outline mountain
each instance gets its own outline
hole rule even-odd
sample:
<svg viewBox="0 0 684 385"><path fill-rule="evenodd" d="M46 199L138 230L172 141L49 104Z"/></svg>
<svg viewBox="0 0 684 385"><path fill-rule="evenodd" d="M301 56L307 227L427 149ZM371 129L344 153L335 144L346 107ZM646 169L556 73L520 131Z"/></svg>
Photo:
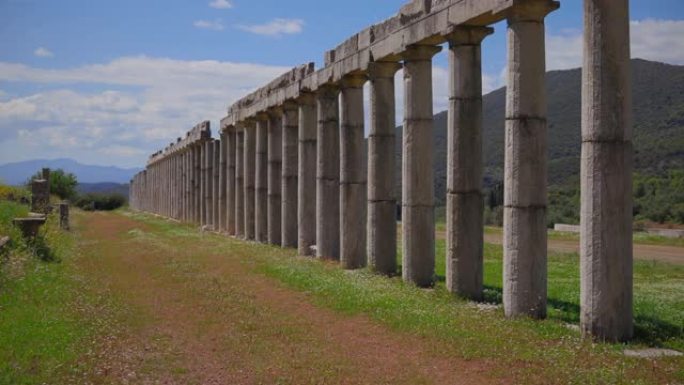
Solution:
<svg viewBox="0 0 684 385"><path fill-rule="evenodd" d="M134 174L141 170L136 168L126 169L114 167L85 165L70 159L56 159L52 160L33 160L6 164L0 166L0 180L6 183L13 185L21 184L38 171L45 167L53 169L62 169L67 172L74 173L80 183L98 183L107 182L121 184L129 183Z"/></svg>
<svg viewBox="0 0 684 385"><path fill-rule="evenodd" d="M670 170L684 170L684 66L672 65L635 59L632 61L633 81L633 93L635 168L641 175L661 175ZM546 85L548 106L549 168L548 178L550 186L577 185L579 179L581 136L581 69L547 72ZM502 180L504 159L504 122L506 88L501 88L483 96L483 160L485 167L485 187L491 187L494 182ZM447 111L435 114L433 126L435 149L435 188L438 205L444 204L446 181ZM401 127L397 127L397 158L401 157ZM401 167L400 161L396 167L399 174Z"/></svg>

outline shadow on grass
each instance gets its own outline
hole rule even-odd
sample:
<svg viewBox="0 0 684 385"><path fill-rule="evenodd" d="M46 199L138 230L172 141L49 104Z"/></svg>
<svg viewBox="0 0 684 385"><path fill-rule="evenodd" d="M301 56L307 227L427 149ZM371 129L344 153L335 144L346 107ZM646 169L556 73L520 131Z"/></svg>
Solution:
<svg viewBox="0 0 684 385"><path fill-rule="evenodd" d="M684 325L678 326L672 323L648 315L636 314L634 320L634 338L630 343L646 345L650 347L663 347L667 341L675 339L681 339L684 334ZM560 300L553 298L547 298L547 304L556 311L549 318L571 324L579 324L580 305L576 303ZM502 300L503 292L502 288L486 285L485 284L483 301L487 303L498 304L502 304Z"/></svg>
<svg viewBox="0 0 684 385"><path fill-rule="evenodd" d="M41 260L45 262L59 262L59 259L51 248L43 235L39 235L27 241L28 246L32 253L36 256Z"/></svg>

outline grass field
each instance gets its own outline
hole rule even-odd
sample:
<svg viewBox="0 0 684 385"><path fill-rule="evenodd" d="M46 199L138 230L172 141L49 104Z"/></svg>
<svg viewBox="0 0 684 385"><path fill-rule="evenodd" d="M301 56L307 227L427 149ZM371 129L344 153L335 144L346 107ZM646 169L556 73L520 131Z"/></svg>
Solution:
<svg viewBox="0 0 684 385"><path fill-rule="evenodd" d="M119 317L119 303L129 302L125 292L115 298L100 285L101 279L115 272L126 275L124 266L117 265L117 252L126 253L125 248L142 247L163 257L144 257L151 266L158 258L162 262L151 271L154 279L159 279L172 294L175 283L190 290L184 300L201 298L202 308L218 310L230 302L235 307L244 302L249 308L232 308L229 313L247 317L236 326L248 326L245 346L248 350L259 342L252 339L256 335L274 339L271 329L261 330L260 325L279 325L275 314L261 313L248 287L241 287L237 281L224 283L232 290L224 294L211 266L223 258L237 261L245 270L239 274L260 275L306 295L306 299L341 316L365 316L395 333L418 338L434 351L430 354L483 363L492 376L510 379L507 383L558 384L675 384L684 382L684 357L658 358L653 360L629 358L621 354L626 345L596 344L581 338L574 326L578 320L579 280L577 254L553 254L549 256L549 320L533 321L529 319L505 320L501 306L482 306L456 298L444 289L444 241L438 241L436 273L439 281L434 289L428 291L403 283L399 277L384 278L366 270L345 271L335 263L294 256L296 251L245 242L211 234L201 234L193 227L173 223L153 216L124 211L112 214L87 214L74 210L76 222L98 215L105 227L108 220L124 217L142 226L118 235L114 231L105 235L107 250L101 250L101 257L93 240L83 237L80 226L73 234L46 232L47 243L55 248L58 262L43 262L26 254L22 269L0 280L0 384L79 383L79 378L93 378L88 372L97 366L94 360L112 360L98 352L102 338L113 338L119 329L136 329L141 321L136 316ZM684 351L684 267L655 262L635 262L635 320L637 337L630 347L660 346ZM501 246L485 244L486 301L493 304L501 303ZM183 377L189 371L189 363L177 362L177 359L154 361L154 366L145 370L156 370ZM305 347L315 343L305 330L279 329L275 336L294 341L301 340ZM222 313L213 313L211 320L198 319L201 328L221 324ZM251 353L269 356L268 344ZM3 210L21 210L0 205L0 218ZM155 318L151 312L143 322L153 322ZM287 357L287 345L277 359ZM235 304L226 295L239 295ZM307 371L327 370L330 368L310 368ZM111 245L120 244L123 249L117 251Z"/></svg>
<svg viewBox="0 0 684 385"><path fill-rule="evenodd" d="M28 207L8 201L0 201L0 231L11 235L13 246L0 265L0 384L10 385L52 383L56 377L67 377L78 378L81 371L85 370L83 357L97 345L95 338L107 330L103 322L107 320L106 312L102 312L103 303L107 302L106 298L96 296L91 287L75 269L75 262L79 257L74 235L59 230L56 216L52 215L42 229L37 242L27 242L22 239L18 231L10 226L12 218L27 215Z"/></svg>
<svg viewBox="0 0 684 385"><path fill-rule="evenodd" d="M311 296L316 303L346 314L365 314L393 329L443 341L436 349L444 349L467 358L492 359L513 365L523 378L541 367L550 378L558 379L558 383L649 383L638 379L643 368L640 361L624 357L621 353L624 346L619 344L595 344L581 339L578 332L566 325L578 323L579 301L579 272L577 255L550 255L549 260L549 320L541 321L504 319L502 309L483 310L471 303L455 298L445 290L443 282L439 281L434 290L422 290L403 283L400 278L379 277L365 270L351 272L340 269L337 264L295 257L292 251L254 244L253 259L245 262L256 266L257 270ZM635 317L637 337L631 346L660 346L684 350L684 295L684 267L666 264L636 262L635 267ZM487 244L485 248L485 280L487 302L501 303L502 251L500 246ZM684 361L680 358L657 359L663 377L684 381ZM182 227L140 214L129 214L177 237L183 234ZM438 241L436 274L444 277L444 241Z"/></svg>

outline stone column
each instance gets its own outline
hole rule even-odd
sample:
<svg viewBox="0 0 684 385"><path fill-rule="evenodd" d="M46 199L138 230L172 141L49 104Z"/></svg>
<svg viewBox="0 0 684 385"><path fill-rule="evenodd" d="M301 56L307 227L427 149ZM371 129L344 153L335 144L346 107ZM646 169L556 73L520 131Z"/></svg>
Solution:
<svg viewBox="0 0 684 385"><path fill-rule="evenodd" d="M317 130L317 197L316 220L316 241L317 251L316 256L320 258L339 260L339 238L340 234L339 211L339 177L340 173L339 162L339 91L337 87L332 85L323 85L318 89L317 96L318 125Z"/></svg>
<svg viewBox="0 0 684 385"><path fill-rule="evenodd" d="M633 313L632 178L633 164L629 10L628 1L584 0L585 32L582 107L581 208L580 258L581 262L581 306L580 325L584 335L612 342L630 340L633 335Z"/></svg>
<svg viewBox="0 0 684 385"><path fill-rule="evenodd" d="M220 182L220 156L222 144L221 140L216 140L213 142L212 167L212 173L213 177L212 184L212 200L213 206L212 210L213 218L212 222L214 231L220 231L219 224L219 208L220 204L219 200L220 188L219 184Z"/></svg>
<svg viewBox="0 0 684 385"><path fill-rule="evenodd" d="M255 198L255 241L262 243L267 243L268 217L268 152L267 154L268 145L267 141L268 123L269 118L267 114L258 114L256 126L256 141Z"/></svg>
<svg viewBox="0 0 684 385"><path fill-rule="evenodd" d="M244 125L240 127L236 127L236 131L235 136L236 140L235 163L235 213L234 217L235 221L235 237L245 237L245 221L244 198L245 194L244 175L244 144L245 134Z"/></svg>
<svg viewBox="0 0 684 385"><path fill-rule="evenodd" d="M481 41L488 35L493 33L493 29L481 27L457 27L447 38L449 42L450 84L450 95L448 129L447 196L447 226L446 281L448 290L458 295L475 300L481 300L483 293L483 207L482 180L483 175L482 152L482 90Z"/></svg>
<svg viewBox="0 0 684 385"><path fill-rule="evenodd" d="M505 315L509 317L528 316L535 318L544 318L546 314L547 284L547 241L546 218L547 192L547 135L545 77L545 39L544 16L552 10L553 2L531 2L512 11L508 20L508 82L506 108L504 190L504 269L503 299Z"/></svg>
<svg viewBox="0 0 684 385"><path fill-rule="evenodd" d="M201 168L201 144L193 145L193 207L194 207L193 211L194 223L201 226L202 222L202 214L201 216L202 209Z"/></svg>
<svg viewBox="0 0 684 385"><path fill-rule="evenodd" d="M244 223L245 239L250 240L255 240L255 176L256 148L257 130L253 122L245 123L244 150L244 213Z"/></svg>
<svg viewBox="0 0 684 385"><path fill-rule="evenodd" d="M220 143L219 170L219 204L218 213L219 217L218 221L219 225L218 231L223 232L227 232L227 184L228 186L227 177L227 152L228 146L227 141L228 134L223 130L220 135L221 137Z"/></svg>
<svg viewBox="0 0 684 385"><path fill-rule="evenodd" d="M363 86L367 79L365 75L348 75L342 79L341 86L340 157L340 258L343 269L354 269L365 267L367 263L366 250L366 222L367 196L365 150L364 115Z"/></svg>
<svg viewBox="0 0 684 385"><path fill-rule="evenodd" d="M226 189L226 203L227 207L226 228L228 235L236 235L235 220L236 192L237 188L236 183L236 133L234 127L228 127L226 131L227 147L226 153L227 163L227 173L226 180L227 184Z"/></svg>
<svg viewBox="0 0 684 385"><path fill-rule="evenodd" d="M200 219L199 226L201 227L206 224L206 212L207 208L206 203L206 149L206 142L202 142L199 146L199 160L201 169L199 174L200 194Z"/></svg>
<svg viewBox="0 0 684 385"><path fill-rule="evenodd" d="M392 62L376 62L370 64L368 72L370 84L370 131L368 141L368 194L367 247L368 263L373 270L381 274L392 275L396 273L397 267L396 185L395 172L395 130L396 126L395 107L395 74L401 68L400 64Z"/></svg>
<svg viewBox="0 0 684 385"><path fill-rule="evenodd" d="M297 227L298 174L298 128L299 130L297 104L293 102L286 102L283 106L282 131L282 168L281 215L281 245L284 247L297 247L298 225Z"/></svg>
<svg viewBox="0 0 684 385"><path fill-rule="evenodd" d="M317 203L316 184L317 144L317 114L315 98L312 93L303 93L298 100L299 107L298 148L298 227L298 254L302 256L309 256L313 255L311 247L316 243L316 211Z"/></svg>
<svg viewBox="0 0 684 385"><path fill-rule="evenodd" d="M267 185L268 202L267 213L268 218L267 223L267 239L269 244L281 246L281 200L282 178L282 109L274 109L269 115L267 139L268 166Z"/></svg>
<svg viewBox="0 0 684 385"><path fill-rule="evenodd" d="M420 45L408 47L404 54L404 110L402 182L403 207L402 212L402 250L403 279L423 288L434 285L435 248L433 152L434 154L433 130L432 57L441 51L440 47Z"/></svg>
<svg viewBox="0 0 684 385"><path fill-rule="evenodd" d="M214 221L213 210L213 157L214 141L210 140L205 143L205 203L205 225L209 228L213 229Z"/></svg>

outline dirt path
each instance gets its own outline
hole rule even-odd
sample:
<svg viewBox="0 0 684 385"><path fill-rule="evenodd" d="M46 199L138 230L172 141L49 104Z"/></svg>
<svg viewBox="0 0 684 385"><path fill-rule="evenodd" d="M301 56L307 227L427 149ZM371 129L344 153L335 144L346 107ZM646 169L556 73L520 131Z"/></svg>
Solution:
<svg viewBox="0 0 684 385"><path fill-rule="evenodd" d="M125 312L121 335L108 338L96 365L97 371L89 381L98 383L189 384L332 384L462 384L507 383L487 376L493 363L445 356L429 341L410 335L394 333L362 316L344 316L312 305L304 294L289 290L254 271L249 262L250 245L226 240L216 236L175 236L173 230L153 231L133 219L113 214L92 214L82 217L77 226L85 256L82 269L120 300Z"/></svg>
<svg viewBox="0 0 684 385"><path fill-rule="evenodd" d="M677 264L684 264L684 248L680 247L672 246L633 244L634 258L642 260L654 260ZM579 252L579 241L548 239L548 247L549 251L565 253ZM496 244L502 244L503 240L502 234L493 234L489 233L484 235L485 242ZM440 237L446 237L443 232Z"/></svg>

